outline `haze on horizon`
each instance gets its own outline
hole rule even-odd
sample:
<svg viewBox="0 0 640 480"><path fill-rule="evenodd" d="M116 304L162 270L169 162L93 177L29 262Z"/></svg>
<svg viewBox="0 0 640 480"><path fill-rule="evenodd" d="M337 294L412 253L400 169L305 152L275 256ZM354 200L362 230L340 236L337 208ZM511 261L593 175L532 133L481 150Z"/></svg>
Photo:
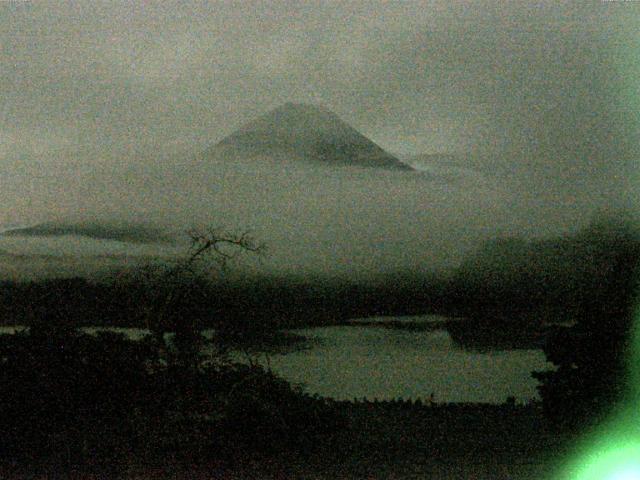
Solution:
<svg viewBox="0 0 640 480"><path fill-rule="evenodd" d="M292 270L340 267L367 272L411 267L450 266L482 239L501 234L544 236L573 230L588 223L596 212L621 208L638 212L639 101L638 25L640 6L632 2L495 2L447 1L413 2L197 2L44 4L17 2L0 5L0 98L0 225L61 221L144 221L178 231L195 224L216 223L232 228L250 228L272 248L274 265L289 263ZM322 105L384 149L402 158L425 153L453 154L466 174L457 182L430 181L420 174L411 176L353 168L336 170L292 164L239 162L223 166L227 174L195 162L202 153L255 118L287 102ZM94 252L96 244L33 239L25 242L0 240L0 250L12 252Z"/></svg>

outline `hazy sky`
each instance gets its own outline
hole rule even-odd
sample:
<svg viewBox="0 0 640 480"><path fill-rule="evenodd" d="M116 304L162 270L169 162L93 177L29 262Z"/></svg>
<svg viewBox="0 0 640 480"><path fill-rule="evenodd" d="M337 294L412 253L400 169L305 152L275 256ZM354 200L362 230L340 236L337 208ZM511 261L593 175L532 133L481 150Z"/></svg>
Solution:
<svg viewBox="0 0 640 480"><path fill-rule="evenodd" d="M632 2L577 1L573 2L436 1L370 2L295 1L243 2L6 2L0 8L2 124L2 150L27 149L39 151L45 148L89 143L108 144L181 145L197 139L215 142L255 115L289 100L322 103L342 116L366 134L394 152L416 153L447 150L465 151L474 148L532 141L548 119L585 121L591 114L612 114L627 107L624 93L637 93L637 20L640 7Z"/></svg>
<svg viewBox="0 0 640 480"><path fill-rule="evenodd" d="M320 1L242 1L202 2L4 2L0 6L0 223L34 219L33 211L70 212L97 192L93 188L74 190L73 177L117 176L121 182L106 181L98 187L110 198L119 198L129 170L143 164L147 175L162 177L167 158L184 158L231 133L244 122L288 100L323 104L384 148L398 154L450 152L498 177L510 197L501 207L540 219L557 217L561 223L606 205L636 205L640 96L640 1L404 1L400 2Z"/></svg>

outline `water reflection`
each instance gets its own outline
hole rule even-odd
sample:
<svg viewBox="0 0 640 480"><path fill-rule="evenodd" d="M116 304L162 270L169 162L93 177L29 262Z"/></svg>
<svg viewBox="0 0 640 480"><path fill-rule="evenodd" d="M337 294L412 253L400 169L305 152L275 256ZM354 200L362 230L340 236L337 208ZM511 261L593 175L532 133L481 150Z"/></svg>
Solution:
<svg viewBox="0 0 640 480"><path fill-rule="evenodd" d="M480 402L501 403L511 395L521 402L537 398L536 381L530 377L530 371L551 368L541 350L498 351L481 353L464 351L456 346L446 331L412 331L373 327L335 326L331 327L293 330L293 332L317 340L314 348L269 357L272 369L290 381L303 384L308 392L339 399L367 398L390 399L398 398L425 399L433 393L438 402Z"/></svg>

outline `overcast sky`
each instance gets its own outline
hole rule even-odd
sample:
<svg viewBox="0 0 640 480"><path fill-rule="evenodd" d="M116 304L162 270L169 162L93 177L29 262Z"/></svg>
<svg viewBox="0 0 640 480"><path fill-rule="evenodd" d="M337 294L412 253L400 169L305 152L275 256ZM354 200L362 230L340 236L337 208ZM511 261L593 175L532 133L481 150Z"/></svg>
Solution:
<svg viewBox="0 0 640 480"><path fill-rule="evenodd" d="M507 138L514 128L520 136L530 136L558 108L580 120L585 113L605 113L625 107L625 94L637 93L637 49L638 6L631 2L576 1L524 2L425 1L381 2L284 1L242 2L10 2L2 4L0 28L2 79L2 151L25 148L34 150L78 143L186 143L196 138L214 141L233 131L237 125L288 100L322 103L393 152L410 153L471 149L479 145L521 142L522 138Z"/></svg>
<svg viewBox="0 0 640 480"><path fill-rule="evenodd" d="M255 116L288 101L323 104L388 151L402 155L442 152L457 152L462 160L508 180L513 202L522 212L567 216L608 205L637 205L634 186L637 181L640 97L640 1L405 1L399 2L321 1L259 1L211 2L4 2L0 7L0 170L0 222L19 221L33 205L40 205L25 186L29 178L55 175L61 192L77 170L99 172L133 163L189 154L218 141Z"/></svg>

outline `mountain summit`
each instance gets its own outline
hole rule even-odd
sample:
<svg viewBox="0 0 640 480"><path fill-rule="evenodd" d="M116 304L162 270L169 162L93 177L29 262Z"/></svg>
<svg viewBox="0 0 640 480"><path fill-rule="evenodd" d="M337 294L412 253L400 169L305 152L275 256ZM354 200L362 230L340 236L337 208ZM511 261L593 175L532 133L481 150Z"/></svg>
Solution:
<svg viewBox="0 0 640 480"><path fill-rule="evenodd" d="M384 150L338 117L335 113L318 106L307 104L286 103L248 123L216 145L212 151L226 155L241 155L245 157L276 156L298 157L311 161L320 161L327 164L378 167L390 169L412 170L413 169Z"/></svg>

